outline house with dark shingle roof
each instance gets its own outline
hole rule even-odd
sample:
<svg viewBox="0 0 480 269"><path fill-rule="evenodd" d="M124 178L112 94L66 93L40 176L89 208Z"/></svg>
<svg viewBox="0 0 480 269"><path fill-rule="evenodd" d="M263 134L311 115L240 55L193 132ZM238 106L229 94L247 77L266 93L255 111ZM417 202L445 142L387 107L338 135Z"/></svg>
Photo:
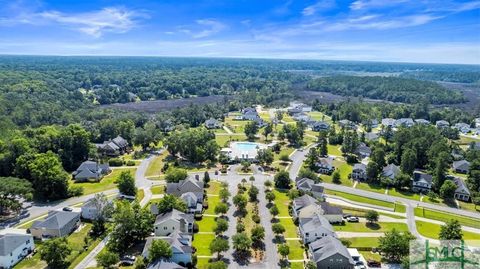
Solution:
<svg viewBox="0 0 480 269"><path fill-rule="evenodd" d="M209 118L211 119L206 120L204 124L207 129L217 129L221 127L221 123L217 120L213 118Z"/></svg>
<svg viewBox="0 0 480 269"><path fill-rule="evenodd" d="M453 162L452 166L453 170L457 173L468 174L470 165L470 164L471 163L466 160L461 160Z"/></svg>
<svg viewBox="0 0 480 269"><path fill-rule="evenodd" d="M438 122L437 120L435 124L437 128L441 129L450 127L450 126L449 122L448 122L444 120L439 120Z"/></svg>
<svg viewBox="0 0 480 269"><path fill-rule="evenodd" d="M166 193L176 196L183 199L189 204L189 211L197 212L199 209L200 213L203 208L204 192L204 182L196 179L191 178L187 178L187 179L179 181L178 183L167 183L166 189ZM193 198L193 194L196 198L196 202L195 206L190 200ZM187 195L183 194L190 193Z"/></svg>
<svg viewBox="0 0 480 269"><path fill-rule="evenodd" d="M387 178L391 180L394 180L396 176L400 174L401 172L400 167L394 164L389 164L383 168L382 175L383 178Z"/></svg>
<svg viewBox="0 0 480 269"><path fill-rule="evenodd" d="M415 124L422 125L429 125L430 123L430 121L423 119L415 119L414 122L415 120Z"/></svg>
<svg viewBox="0 0 480 269"><path fill-rule="evenodd" d="M351 178L357 180L364 180L367 178L366 171L366 165L362 163L358 163L354 164L351 175Z"/></svg>
<svg viewBox="0 0 480 269"><path fill-rule="evenodd" d="M72 173L73 176L76 182L84 182L92 180L95 181L99 181L105 175L111 172L111 170L108 164L99 164L98 162L90 161L84 161L77 169L77 170Z"/></svg>
<svg viewBox="0 0 480 269"><path fill-rule="evenodd" d="M105 141L101 144L95 144L95 145L97 149L102 155L109 156L118 156L128 152L129 148L128 141L123 138L124 137L118 136L116 138L106 141Z"/></svg>
<svg viewBox="0 0 480 269"><path fill-rule="evenodd" d="M34 242L32 235L27 234L13 233L0 234L0 268L11 268L19 262L33 251L35 247Z"/></svg>
<svg viewBox="0 0 480 269"><path fill-rule="evenodd" d="M79 226L80 222L80 213L76 212L60 211L50 211L45 219L35 221L29 229L31 234L37 239L49 238L60 237L66 236L70 234Z"/></svg>
<svg viewBox="0 0 480 269"><path fill-rule="evenodd" d="M454 177L453 176L452 181L456 184L457 188L455 191L454 197L455 199L467 202L471 199L470 198L471 194L467 186L464 181L460 178L456 177Z"/></svg>
<svg viewBox="0 0 480 269"><path fill-rule="evenodd" d="M330 129L330 125L326 122L320 121L314 121L316 122L312 122L311 127L313 131L318 131L316 132L323 131L328 131Z"/></svg>
<svg viewBox="0 0 480 269"><path fill-rule="evenodd" d="M335 168L333 165L333 160L330 158L319 158L315 165L317 168L317 172L322 174L326 174L328 175L332 174L335 169Z"/></svg>
<svg viewBox="0 0 480 269"><path fill-rule="evenodd" d="M185 267L179 265L173 262L163 261L165 260L160 260L149 264L147 267L147 269L185 269Z"/></svg>
<svg viewBox="0 0 480 269"><path fill-rule="evenodd" d="M428 174L419 171L415 171L413 175L412 184L412 190L415 192L427 193L431 190L433 182L432 176Z"/></svg>
<svg viewBox="0 0 480 269"><path fill-rule="evenodd" d="M309 250L310 258L317 266L317 268L344 269L351 269L355 268L355 264L346 247L336 238L331 236L330 236L320 239L313 242L309 245Z"/></svg>
<svg viewBox="0 0 480 269"><path fill-rule="evenodd" d="M172 211L161 214L157 216L154 225L154 231L156 236L168 236L176 232L182 233L186 233L190 234L193 233L194 220L194 216L191 214L184 213L175 209L172 210Z"/></svg>
<svg viewBox="0 0 480 269"><path fill-rule="evenodd" d="M183 234L176 232L170 236L166 237L161 237L155 236L147 238L142 253L143 258L148 258L149 251L153 241L158 240L163 240L167 242L171 246L172 250L172 256L167 261L175 263L179 265L188 266L192 261L192 256L193 252L192 245L192 237L187 234Z"/></svg>
<svg viewBox="0 0 480 269"><path fill-rule="evenodd" d="M302 240L304 244L308 244L314 241L328 236L331 237L336 237L333 227L325 217L318 213L317 213L310 218L304 218L299 220L299 230Z"/></svg>

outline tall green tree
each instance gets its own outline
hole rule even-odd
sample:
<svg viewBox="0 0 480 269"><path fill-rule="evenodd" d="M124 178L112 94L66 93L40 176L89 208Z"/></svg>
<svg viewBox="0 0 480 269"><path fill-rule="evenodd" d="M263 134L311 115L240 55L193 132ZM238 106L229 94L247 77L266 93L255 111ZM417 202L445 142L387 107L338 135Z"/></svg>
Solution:
<svg viewBox="0 0 480 269"><path fill-rule="evenodd" d="M40 258L47 263L50 268L54 268L59 269L67 268L69 264L68 257L71 254L72 250L67 241L66 237L62 237L51 239L45 242L40 249Z"/></svg>
<svg viewBox="0 0 480 269"><path fill-rule="evenodd" d="M394 229L390 231L385 233L385 235L379 238L379 248L382 254L388 261L393 262L399 262L405 257L409 254L409 248L410 240L415 238L408 232L402 233Z"/></svg>
<svg viewBox="0 0 480 269"><path fill-rule="evenodd" d="M11 177L0 177L0 214L4 214L5 212L13 210L18 212L21 208L22 200L31 200L33 197L33 191L32 184L28 181L24 179L15 178Z"/></svg>
<svg viewBox="0 0 480 269"><path fill-rule="evenodd" d="M158 209L158 214L161 214L172 211L174 209L178 210L182 212L186 212L187 210L187 206L185 202L181 199L173 195L167 194L163 196L163 198L158 201L156 205Z"/></svg>
<svg viewBox="0 0 480 269"><path fill-rule="evenodd" d="M159 260L167 260L173 256L173 253L172 248L168 242L164 240L160 239L155 239L157 240L153 240L151 245L149 249L148 256L149 261L152 262Z"/></svg>
<svg viewBox="0 0 480 269"><path fill-rule="evenodd" d="M252 122L248 122L244 127L244 131L246 136L247 136L248 140L254 140L255 138L255 136L258 132L259 128L256 122L250 121Z"/></svg>
<svg viewBox="0 0 480 269"><path fill-rule="evenodd" d="M448 221L445 225L442 225L440 230L439 237L440 240L461 240L463 237L462 229L460 224L458 220L450 219L452 220Z"/></svg>
<svg viewBox="0 0 480 269"><path fill-rule="evenodd" d="M135 185L135 180L133 176L130 172L131 171L125 171L121 172L117 180L117 185L120 193L124 195L131 196L136 196L137 189Z"/></svg>
<svg viewBox="0 0 480 269"><path fill-rule="evenodd" d="M36 154L34 160L28 165L32 179L34 190L35 188L35 195L41 199L46 200L55 200L65 198L68 196L68 183L69 175L65 172L57 155L52 152Z"/></svg>
<svg viewBox="0 0 480 269"><path fill-rule="evenodd" d="M225 239L221 237L217 237L210 243L209 248L212 254L213 253L217 253L217 258L219 261L221 257L221 253L229 250L229 245L228 240Z"/></svg>

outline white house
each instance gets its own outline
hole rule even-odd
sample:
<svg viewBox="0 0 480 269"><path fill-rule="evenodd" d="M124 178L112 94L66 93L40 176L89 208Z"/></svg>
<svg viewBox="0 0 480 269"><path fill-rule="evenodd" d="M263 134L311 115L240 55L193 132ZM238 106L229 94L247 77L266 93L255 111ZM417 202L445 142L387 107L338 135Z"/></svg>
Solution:
<svg viewBox="0 0 480 269"><path fill-rule="evenodd" d="M171 236L165 237L148 237L141 255L145 258L148 258L149 251L153 241L158 240L163 240L167 242L171 246L172 252L172 256L167 261L172 262L182 266L186 266L191 265L192 260L192 256L193 250L191 246L192 244L192 238L190 235L182 234L175 232Z"/></svg>
<svg viewBox="0 0 480 269"><path fill-rule="evenodd" d="M154 224L154 231L156 236L168 236L176 232L183 233L193 233L194 217L193 215L184 213L175 209L171 211L163 214L158 215Z"/></svg>
<svg viewBox="0 0 480 269"><path fill-rule="evenodd" d="M0 235L0 268L11 268L34 250L34 243L33 236L28 234L12 233L8 233Z"/></svg>

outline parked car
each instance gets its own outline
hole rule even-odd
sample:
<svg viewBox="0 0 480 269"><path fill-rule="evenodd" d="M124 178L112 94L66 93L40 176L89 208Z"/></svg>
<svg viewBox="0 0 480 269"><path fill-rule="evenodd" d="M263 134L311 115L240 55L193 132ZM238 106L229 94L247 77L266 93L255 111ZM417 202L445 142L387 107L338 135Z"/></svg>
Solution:
<svg viewBox="0 0 480 269"><path fill-rule="evenodd" d="M381 263L377 261L372 260L368 260L367 263L368 266L371 267L375 268L379 268L381 267Z"/></svg>
<svg viewBox="0 0 480 269"><path fill-rule="evenodd" d="M354 216L351 216L345 219L349 222L359 222L359 218Z"/></svg>
<svg viewBox="0 0 480 269"><path fill-rule="evenodd" d="M131 255L126 255L121 258L121 264L124 265L131 266L135 264L136 257Z"/></svg>
<svg viewBox="0 0 480 269"><path fill-rule="evenodd" d="M70 212L74 211L73 210L73 209L69 207L65 207L61 210L65 211Z"/></svg>
<svg viewBox="0 0 480 269"><path fill-rule="evenodd" d="M351 217L353 216L349 214L345 214L344 213L343 218L346 219L350 217Z"/></svg>

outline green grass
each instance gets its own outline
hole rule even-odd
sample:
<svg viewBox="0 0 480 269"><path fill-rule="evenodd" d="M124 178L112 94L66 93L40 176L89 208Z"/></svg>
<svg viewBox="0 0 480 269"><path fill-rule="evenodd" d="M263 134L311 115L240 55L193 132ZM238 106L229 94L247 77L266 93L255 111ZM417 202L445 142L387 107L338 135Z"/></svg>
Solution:
<svg viewBox="0 0 480 269"><path fill-rule="evenodd" d="M377 223L373 224L361 223L363 222L356 223L346 222L342 225L333 225L335 231L343 232L341 231L350 232L384 232L392 230L394 228L400 231L408 231L408 226L404 223L382 222Z"/></svg>
<svg viewBox="0 0 480 269"><path fill-rule="evenodd" d="M121 172L125 171L129 171L133 176L134 174L136 169L134 168L122 168L120 169L113 169L111 173L103 178L100 182L90 182L76 183L72 181L69 183L73 186L76 186L83 187L84 192L83 193L84 195L89 194L100 192L107 190L116 188L116 184L115 183L119 176Z"/></svg>
<svg viewBox="0 0 480 269"><path fill-rule="evenodd" d="M438 236L440 232L441 227L442 226L437 224L421 221L416 221L416 224L418 232L422 235L426 237L434 239L438 239ZM464 231L462 231L464 240L480 240L480 234Z"/></svg>
<svg viewBox="0 0 480 269"><path fill-rule="evenodd" d="M330 123L332 122L330 117L321 112L317 111L312 111L307 113L313 120L318 121L324 121Z"/></svg>
<svg viewBox="0 0 480 269"><path fill-rule="evenodd" d="M156 195L160 194L164 194L165 188L165 186L163 185L155 185L157 186L152 186L151 189L152 194Z"/></svg>
<svg viewBox="0 0 480 269"><path fill-rule="evenodd" d="M406 213L406 206L402 204L398 203L395 203L395 212L402 213Z"/></svg>
<svg viewBox="0 0 480 269"><path fill-rule="evenodd" d="M199 227L199 232L213 232L213 230L216 225L215 217L203 216L201 220L200 221L196 221L196 223Z"/></svg>
<svg viewBox="0 0 480 269"><path fill-rule="evenodd" d="M370 210L352 207L348 207L340 205L332 204L342 208L344 214L348 214L359 217L364 217L366 216L366 212ZM406 217L397 215L380 212L378 213L381 215L386 216L397 219L406 219L404 218ZM398 203L397 206L399 206Z"/></svg>
<svg viewBox="0 0 480 269"><path fill-rule="evenodd" d="M290 252L288 256L289 259L292 260L299 260L304 258L303 254L305 251L303 244L302 245L301 241L293 240L288 240L287 243L290 248Z"/></svg>
<svg viewBox="0 0 480 269"><path fill-rule="evenodd" d="M382 259L381 255L377 253L373 253L370 251L359 251L360 254L362 254L366 261L370 260L381 261Z"/></svg>
<svg viewBox="0 0 480 269"><path fill-rule="evenodd" d="M210 242L214 240L215 236L215 234L194 234L194 239L192 243L193 247L197 249L196 255L201 256L211 256L211 253L209 249Z"/></svg>
<svg viewBox="0 0 480 269"><path fill-rule="evenodd" d="M297 228L291 218L282 218L278 219L280 224L282 224L285 228L284 237L287 238L298 238L299 236L297 233Z"/></svg>
<svg viewBox="0 0 480 269"><path fill-rule="evenodd" d="M295 149L292 147L282 146L282 147L279 153L277 154L276 152L274 155L274 161L280 161L280 157L284 155L285 155L289 156Z"/></svg>
<svg viewBox="0 0 480 269"><path fill-rule="evenodd" d="M367 247L372 247L370 248L378 247L379 244L378 237L355 237L351 238L344 238L346 239L350 242L351 242L350 248Z"/></svg>
<svg viewBox="0 0 480 269"><path fill-rule="evenodd" d="M325 192L330 195L335 196L337 196L356 202L368 204L380 206L388 208L392 208L394 207L393 203L383 201L369 198L352 194L336 191L330 190L326 190Z"/></svg>
<svg viewBox="0 0 480 269"><path fill-rule="evenodd" d="M341 146L339 145L332 145L328 144L327 146L328 152L329 155L340 156L342 156L342 153L340 149Z"/></svg>
<svg viewBox="0 0 480 269"><path fill-rule="evenodd" d="M440 221L447 222L452 219L458 220L461 225L475 228L480 229L480 220L478 219L463 216L459 215L455 215L445 212L438 211L419 207L418 207L414 209L415 215L421 217Z"/></svg>
<svg viewBox="0 0 480 269"><path fill-rule="evenodd" d="M207 190L207 193L210 194L218 195L221 188L221 183L218 181L210 181L209 184L209 186Z"/></svg>
<svg viewBox="0 0 480 269"><path fill-rule="evenodd" d="M385 193L385 189L379 185L377 184L359 183L358 183L356 187L358 189L374 192L383 194Z"/></svg>
<svg viewBox="0 0 480 269"><path fill-rule="evenodd" d="M288 208L290 201L289 197L287 192L282 190L273 190L273 192L275 195L275 200L274 204L276 205L279 210L279 214L278 215L279 217L290 216L289 213Z"/></svg>
<svg viewBox="0 0 480 269"><path fill-rule="evenodd" d="M352 171L352 166L343 161L337 160L333 160L333 164L339 172L340 174L340 184L343 185L351 187L353 186L353 184L352 180L348 178L348 176ZM330 175L320 175L321 179L326 183L333 183L332 180L332 176Z"/></svg>
<svg viewBox="0 0 480 269"><path fill-rule="evenodd" d="M241 133L240 134L236 134L220 135L215 135L215 140L220 147L227 147L229 142L232 141L245 141L247 138L245 134Z"/></svg>
<svg viewBox="0 0 480 269"><path fill-rule="evenodd" d="M204 214L214 215L215 214L214 210L216 205L220 203L220 199L219 196L208 196L208 207L205 211Z"/></svg>
<svg viewBox="0 0 480 269"><path fill-rule="evenodd" d="M304 267L303 262L293 262L295 263L290 263L290 268L293 269L304 269Z"/></svg>
<svg viewBox="0 0 480 269"><path fill-rule="evenodd" d="M209 264L210 264L209 260L211 259L209 258L198 258L196 266L197 269L207 269Z"/></svg>
<svg viewBox="0 0 480 269"><path fill-rule="evenodd" d="M462 201L458 201L461 209L462 209L475 212L480 212L480 208L479 206L475 207L476 206L472 203L467 203Z"/></svg>
<svg viewBox="0 0 480 269"><path fill-rule="evenodd" d="M162 154L155 157L154 158L150 163L145 174L146 177L162 175L161 170L163 168L165 159L168 155L168 151L165 150Z"/></svg>
<svg viewBox="0 0 480 269"><path fill-rule="evenodd" d="M393 196L400 197L413 200L420 201L420 196L419 194L404 190L400 190L393 188L388 190L388 194Z"/></svg>
<svg viewBox="0 0 480 269"><path fill-rule="evenodd" d="M230 117L226 117L224 121L225 124L232 132L237 133L244 133L244 128L246 124L250 122L251 121L241 120L234 120L234 117L232 116L228 116Z"/></svg>
<svg viewBox="0 0 480 269"><path fill-rule="evenodd" d="M140 202L141 201L143 200L144 196L145 196L144 191L143 189L138 189L137 192L136 197L136 201Z"/></svg>

